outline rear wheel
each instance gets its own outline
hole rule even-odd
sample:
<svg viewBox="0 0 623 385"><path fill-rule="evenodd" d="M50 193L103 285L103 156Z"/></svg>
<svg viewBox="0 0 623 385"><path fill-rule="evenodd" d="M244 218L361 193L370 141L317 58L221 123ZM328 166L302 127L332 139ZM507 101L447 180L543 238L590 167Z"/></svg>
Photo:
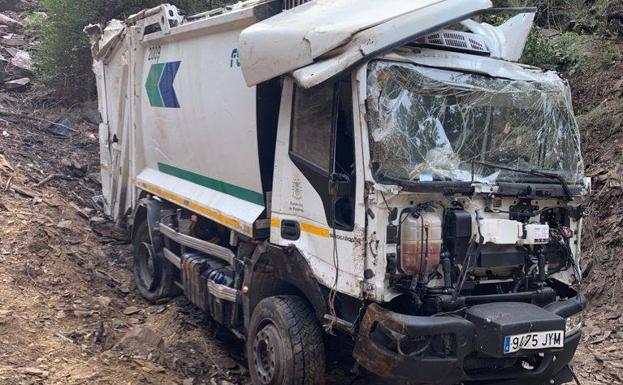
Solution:
<svg viewBox="0 0 623 385"><path fill-rule="evenodd" d="M148 225L146 221L142 221L136 229L133 241L134 271L135 282L138 290L143 297L149 301L154 302L166 298L170 298L178 294L179 291L175 285L176 269L173 265L164 258L161 253L156 252L151 242Z"/></svg>
<svg viewBox="0 0 623 385"><path fill-rule="evenodd" d="M320 326L311 307L301 298L294 296L281 296L264 299L256 307L250 322L249 332L247 338L247 354L252 381L254 385L315 385L324 383L325 361L323 338Z"/></svg>

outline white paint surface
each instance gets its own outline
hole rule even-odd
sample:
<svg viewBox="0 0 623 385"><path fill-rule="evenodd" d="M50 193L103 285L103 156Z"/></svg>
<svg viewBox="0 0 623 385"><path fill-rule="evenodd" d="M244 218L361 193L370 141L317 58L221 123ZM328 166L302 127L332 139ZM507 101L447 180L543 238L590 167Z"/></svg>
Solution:
<svg viewBox="0 0 623 385"><path fill-rule="evenodd" d="M250 86L307 66L308 70L295 75L300 85L309 88L344 70L369 55L376 53L425 32L468 17L473 13L491 7L491 0L383 0L316 0L258 23L242 32L240 40L240 50L245 78ZM329 58L324 60L322 56L330 53Z"/></svg>

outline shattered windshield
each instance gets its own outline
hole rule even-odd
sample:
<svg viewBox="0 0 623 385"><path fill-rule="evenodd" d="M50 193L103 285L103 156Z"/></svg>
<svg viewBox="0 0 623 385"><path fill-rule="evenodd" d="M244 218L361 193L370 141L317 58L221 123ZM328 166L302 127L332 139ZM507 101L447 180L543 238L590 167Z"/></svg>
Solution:
<svg viewBox="0 0 623 385"><path fill-rule="evenodd" d="M560 175L570 182L581 182L584 170L580 149L579 131L574 117L567 85L557 77L549 76L540 81L512 80L419 66L407 63L376 61L369 64L368 93L368 124L372 141L371 148L373 165L380 175L394 179L414 181L452 181L467 182L526 181L535 177L476 163L485 162L517 169L546 171Z"/></svg>

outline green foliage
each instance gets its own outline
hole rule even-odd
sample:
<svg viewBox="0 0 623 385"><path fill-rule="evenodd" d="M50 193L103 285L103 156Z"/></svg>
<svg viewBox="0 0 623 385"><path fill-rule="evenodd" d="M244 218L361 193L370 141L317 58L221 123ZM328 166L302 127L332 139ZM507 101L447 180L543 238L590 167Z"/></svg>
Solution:
<svg viewBox="0 0 623 385"><path fill-rule="evenodd" d="M587 19L590 14L592 8L590 4L595 1L589 0L498 0L494 0L494 4L499 7L536 7L538 10L536 21L539 26L547 28L565 29L572 22L576 23ZM609 1L607 0L598 0L601 1Z"/></svg>
<svg viewBox="0 0 623 385"><path fill-rule="evenodd" d="M530 36L522 61L525 63L541 67L558 70L570 75L577 73L589 73L609 66L621 59L621 53L615 45L608 41L598 39L591 35L583 35L573 32L568 32L548 37L539 29L534 29Z"/></svg>
<svg viewBox="0 0 623 385"><path fill-rule="evenodd" d="M540 67L557 70L569 75L599 70L609 66L621 58L621 54L617 47L607 39L603 39L601 35L612 35L618 23L612 17L619 9L623 19L623 0L494 0L494 4L499 7L536 7L538 11L536 19L536 26L531 33L522 59L524 63ZM505 21L506 17L497 15L489 17L486 21L497 26ZM620 29L623 33L623 22Z"/></svg>
<svg viewBox="0 0 623 385"><path fill-rule="evenodd" d="M82 29L88 24L105 22L113 18L123 18L142 9L152 7L162 3L162 0L41 0L40 2L46 14L37 13L30 16L29 32L38 38L38 42L33 53L36 75L36 81L39 86L54 90L57 95L73 100L83 100L94 97L94 79L91 69L92 61L88 38ZM174 0L169 2L190 13L200 12L212 6L220 6L225 0Z"/></svg>
<svg viewBox="0 0 623 385"><path fill-rule="evenodd" d="M529 6L538 8L536 21L539 26L545 28L576 32L586 34L594 34L617 37L623 37L623 0L494 0L494 4L499 7L520 7Z"/></svg>

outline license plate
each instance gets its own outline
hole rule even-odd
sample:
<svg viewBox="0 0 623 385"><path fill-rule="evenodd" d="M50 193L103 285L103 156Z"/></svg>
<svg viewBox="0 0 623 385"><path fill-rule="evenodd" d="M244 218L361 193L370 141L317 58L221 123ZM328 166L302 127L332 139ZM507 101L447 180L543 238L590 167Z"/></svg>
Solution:
<svg viewBox="0 0 623 385"><path fill-rule="evenodd" d="M564 347L564 331L548 331L546 332L538 332L509 336L505 336L504 347L504 353L507 354L513 353L522 350L536 350L554 348L560 348Z"/></svg>

